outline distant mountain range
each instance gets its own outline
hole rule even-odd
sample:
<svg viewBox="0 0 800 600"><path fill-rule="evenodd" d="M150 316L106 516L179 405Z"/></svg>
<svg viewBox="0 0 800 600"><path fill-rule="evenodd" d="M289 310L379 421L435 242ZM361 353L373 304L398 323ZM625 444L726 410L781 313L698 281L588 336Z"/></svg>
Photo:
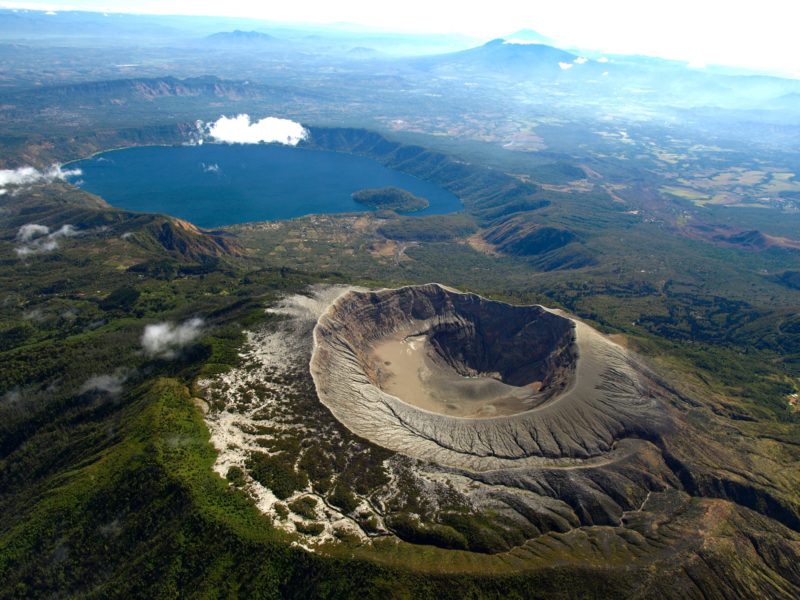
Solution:
<svg viewBox="0 0 800 600"><path fill-rule="evenodd" d="M7 109L7 117L22 118L26 115L36 114L40 111L52 111L75 110L81 107L120 106L175 97L236 101L247 98L259 98L263 92L256 86L240 81L222 80L213 76L180 79L173 77L122 79L74 83L9 93L0 93L0 104L16 107Z"/></svg>
<svg viewBox="0 0 800 600"><path fill-rule="evenodd" d="M221 46L248 47L256 47L266 45L272 45L277 41L275 37L265 33L254 31L249 31L236 30L229 32L221 32L210 35L205 38L206 41L214 45Z"/></svg>
<svg viewBox="0 0 800 600"><path fill-rule="evenodd" d="M641 56L612 56L582 55L537 42L496 39L481 46L453 53L409 59L411 65L439 76L470 75L521 83L557 85L562 93L572 93L578 97L595 99L629 97L641 102L664 106L689 107L715 107L750 110L780 110L800 114L800 81L763 75L722 74L711 70L692 68L685 62ZM525 34L530 40L543 37L532 31Z"/></svg>

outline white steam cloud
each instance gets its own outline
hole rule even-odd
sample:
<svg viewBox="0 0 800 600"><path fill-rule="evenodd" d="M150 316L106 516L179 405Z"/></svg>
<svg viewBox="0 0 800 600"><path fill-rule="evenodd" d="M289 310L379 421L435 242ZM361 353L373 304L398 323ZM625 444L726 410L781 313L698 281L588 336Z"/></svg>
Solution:
<svg viewBox="0 0 800 600"><path fill-rule="evenodd" d="M588 62L588 58L584 57L580 56L582 57L578 57L573 61L575 64L582 65Z"/></svg>
<svg viewBox="0 0 800 600"><path fill-rule="evenodd" d="M563 70L567 70L572 68L573 67L573 63L559 62L558 64L561 69Z"/></svg>
<svg viewBox="0 0 800 600"><path fill-rule="evenodd" d="M223 116L215 122L206 125L207 134L214 140L227 143L253 144L260 143L279 143L293 146L308 138L309 132L299 123L287 119L268 117L251 123L249 114L240 114L235 117L229 117Z"/></svg>
<svg viewBox="0 0 800 600"><path fill-rule="evenodd" d="M69 224L64 225L56 231L51 232L49 227L41 224L30 223L21 226L17 233L16 238L20 245L14 249L17 255L21 257L49 252L58 248L58 239L73 237L80 235L80 233L76 228Z"/></svg>
<svg viewBox="0 0 800 600"><path fill-rule="evenodd" d="M179 350L194 341L202 332L203 320L199 318L193 318L178 325L169 322L147 325L140 340L146 354L152 357L173 358L177 356Z"/></svg>

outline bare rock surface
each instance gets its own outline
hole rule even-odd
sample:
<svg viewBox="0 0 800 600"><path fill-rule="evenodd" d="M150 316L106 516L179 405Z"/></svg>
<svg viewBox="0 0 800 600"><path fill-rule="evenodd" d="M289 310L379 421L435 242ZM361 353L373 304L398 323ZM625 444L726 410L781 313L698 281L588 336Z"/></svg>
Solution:
<svg viewBox="0 0 800 600"><path fill-rule="evenodd" d="M459 292L434 284L379 291L352 291L340 296L320 318L315 328L311 370L321 402L351 431L387 448L425 461L476 471L524 467L577 468L602 465L624 459L641 440L620 447L618 442L628 437L647 437L641 433L659 426L659 413L635 361L625 350L581 322L539 306L514 306ZM458 373L466 383L495 382L521 390L522 402L528 401L532 408L508 415L480 418L465 418L432 412L382 390L373 350L382 340L399 337L420 339L420 346L440 368ZM451 403L457 405L465 402L463 386L453 385Z"/></svg>

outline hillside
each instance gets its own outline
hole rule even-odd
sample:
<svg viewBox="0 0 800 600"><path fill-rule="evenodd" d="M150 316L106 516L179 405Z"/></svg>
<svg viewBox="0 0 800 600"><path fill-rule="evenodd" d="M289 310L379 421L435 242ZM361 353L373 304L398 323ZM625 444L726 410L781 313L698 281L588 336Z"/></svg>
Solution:
<svg viewBox="0 0 800 600"><path fill-rule="evenodd" d="M501 222L486 229L484 239L495 246L500 252L518 256L532 256L542 254L562 247L578 239L574 233L565 228L543 226L527 220L523 217L519 216Z"/></svg>
<svg viewBox="0 0 800 600"><path fill-rule="evenodd" d="M429 203L426 199L415 196L408 191L397 188L376 188L370 189L359 190L352 195L354 201L374 209L381 210L391 210L400 213L407 213L414 212L428 208Z"/></svg>

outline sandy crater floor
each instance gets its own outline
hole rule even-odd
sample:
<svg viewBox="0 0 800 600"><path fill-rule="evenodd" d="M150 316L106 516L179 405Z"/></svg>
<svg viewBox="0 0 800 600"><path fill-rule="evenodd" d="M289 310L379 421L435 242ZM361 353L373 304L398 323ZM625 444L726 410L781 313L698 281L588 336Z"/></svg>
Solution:
<svg viewBox="0 0 800 600"><path fill-rule="evenodd" d="M406 335L398 333L376 344L373 350L377 383L382 390L414 406L433 412L455 417L482 418L517 414L531 409L536 405L541 382L522 387L512 386L500 381L498 377L485 376L467 377L463 376L437 357L426 335Z"/></svg>

